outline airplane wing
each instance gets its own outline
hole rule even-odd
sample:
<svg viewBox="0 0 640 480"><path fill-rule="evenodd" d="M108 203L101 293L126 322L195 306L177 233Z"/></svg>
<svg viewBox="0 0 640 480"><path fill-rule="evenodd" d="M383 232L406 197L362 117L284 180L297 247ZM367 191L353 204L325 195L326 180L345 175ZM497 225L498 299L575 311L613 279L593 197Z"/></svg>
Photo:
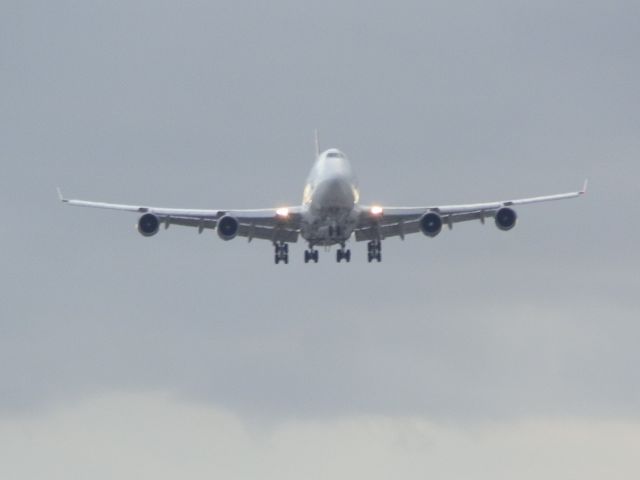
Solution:
<svg viewBox="0 0 640 480"><path fill-rule="evenodd" d="M582 189L578 191L559 194L493 202L471 204L436 206L410 207L391 207L377 206L363 207L360 216L355 233L356 241L379 240L389 237L396 236L403 238L407 234L422 232L429 236L434 236L439 233L442 225L446 225L451 229L454 223L476 220L484 222L486 218L495 218L499 228L509 230L515 225L516 215L512 207L522 205L573 198L586 194L587 186L586 180Z"/></svg>
<svg viewBox="0 0 640 480"><path fill-rule="evenodd" d="M154 235L162 224L166 229L171 225L189 226L197 228L200 234L205 229L216 229L223 218L232 219L227 221L227 227L232 227L227 238L221 233L223 239L229 239L236 236L246 237L250 241L255 238L268 240L274 242L283 242L292 243L298 241L302 206L277 208L229 210L199 209L183 209L109 203L69 199L65 198L58 188L58 194L60 201L66 205L133 212L141 214L138 226L140 233L146 236Z"/></svg>

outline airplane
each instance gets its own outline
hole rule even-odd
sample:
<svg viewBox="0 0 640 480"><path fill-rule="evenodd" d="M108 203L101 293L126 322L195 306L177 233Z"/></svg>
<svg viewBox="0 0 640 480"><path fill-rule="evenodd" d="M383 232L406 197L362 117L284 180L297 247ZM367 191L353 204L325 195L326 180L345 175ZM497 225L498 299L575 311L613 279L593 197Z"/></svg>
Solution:
<svg viewBox="0 0 640 480"><path fill-rule="evenodd" d="M587 180L581 190L567 193L495 202L441 206L389 207L378 205L361 205L357 181L347 156L336 147L320 151L316 132L315 162L305 185L301 205L261 209L183 209L119 204L67 199L58 188L59 200L67 205L129 211L141 214L136 227L143 237L155 236L162 226L178 225L197 228L200 234L206 229L216 230L219 237L226 241L239 237L272 241L275 250L274 263L289 263L289 244L297 242L301 238L309 244L304 253L304 263L319 262L318 247L340 246L336 251L336 262L351 262L351 251L346 246L350 239L360 242L367 241L367 262L381 262L381 241L392 236L404 239L406 235L420 232L432 238L440 234L445 225L451 230L455 223L477 220L484 224L486 219L493 218L498 230L509 231L516 225L517 215L513 207L528 204L573 198L586 194Z"/></svg>

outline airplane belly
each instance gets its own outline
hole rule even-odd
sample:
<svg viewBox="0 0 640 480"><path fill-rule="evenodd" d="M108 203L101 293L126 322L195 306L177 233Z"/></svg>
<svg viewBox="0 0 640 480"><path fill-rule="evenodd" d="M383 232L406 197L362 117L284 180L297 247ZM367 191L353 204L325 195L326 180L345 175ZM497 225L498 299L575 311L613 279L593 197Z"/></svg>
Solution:
<svg viewBox="0 0 640 480"><path fill-rule="evenodd" d="M356 218L352 208L326 207L324 209L309 212L308 218L302 222L300 235L311 244L327 246L344 243L351 237L356 226Z"/></svg>

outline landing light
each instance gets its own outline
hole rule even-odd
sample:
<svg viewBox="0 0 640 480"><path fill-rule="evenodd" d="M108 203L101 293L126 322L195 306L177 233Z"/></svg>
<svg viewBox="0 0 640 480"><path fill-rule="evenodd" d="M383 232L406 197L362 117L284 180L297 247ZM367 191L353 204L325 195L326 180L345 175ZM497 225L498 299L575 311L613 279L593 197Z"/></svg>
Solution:
<svg viewBox="0 0 640 480"><path fill-rule="evenodd" d="M370 213L375 216L381 215L383 212L383 208L380 206L372 206L370 210Z"/></svg>
<svg viewBox="0 0 640 480"><path fill-rule="evenodd" d="M287 218L289 215L289 209L285 207L281 208L278 208L276 211L276 215L282 218Z"/></svg>

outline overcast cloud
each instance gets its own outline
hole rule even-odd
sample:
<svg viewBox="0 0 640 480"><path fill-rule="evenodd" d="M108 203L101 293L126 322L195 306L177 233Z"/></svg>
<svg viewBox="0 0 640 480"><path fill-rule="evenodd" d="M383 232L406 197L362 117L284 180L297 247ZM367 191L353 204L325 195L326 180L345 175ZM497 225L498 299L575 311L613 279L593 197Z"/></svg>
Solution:
<svg viewBox="0 0 640 480"><path fill-rule="evenodd" d="M313 437L318 452L345 437L343 449L355 471L347 467L313 475L303 469L291 470L305 478L352 478L370 472L361 468L365 458L388 453L390 465L405 464L381 433L369 436L366 424L394 436L399 424L428 429L428 437L444 438L437 462L408 461L406 479L444 471L438 465L458 456L491 456L514 442L526 453L539 447L537 438L553 437L570 458L590 458L590 451L616 444L622 456L614 461L617 477L640 471L625 453L640 437L639 336L640 4L617 2L60 2L3 1L0 5L0 200L4 206L0 245L0 445L17 445L7 478L41 478L37 470L23 470L29 449L42 453L44 466L57 462L64 468L88 437L71 434L85 424L95 425L96 462L104 465L119 463L99 446L129 434L129 417L179 419L203 415L203 430L222 414L241 429L284 431L295 456L295 445ZM365 245L353 244L353 262L336 265L333 255L322 252L319 265L304 265L302 244L294 246L289 266L273 265L271 244L238 240L224 243L214 234L173 227L148 240L134 230L135 215L64 207L55 201L55 186L61 186L69 197L204 209L261 207L298 203L312 161L312 129L319 128L323 147L337 146L346 152L358 173L364 201L391 205L452 204L577 190L586 176L592 180L589 195L577 200L519 208L519 227L505 234L491 225L462 224L434 239L418 236L383 243L384 263L367 265ZM250 459L269 457L273 450L248 440L230 444ZM254 475L193 460L193 472L225 473L227 479ZM147 432L168 442L157 448L174 451L172 419ZM69 451L44 461L44 454L58 441L57 434L70 438ZM206 444L209 433L181 431L188 445ZM527 457L514 462L513 470L486 470L486 479L523 470ZM110 409L123 421L114 431L102 413ZM560 465L535 476L567 478ZM265 468L275 478L289 478L276 468ZM585 446L593 436L612 440ZM372 437L371 451L360 445Z"/></svg>

